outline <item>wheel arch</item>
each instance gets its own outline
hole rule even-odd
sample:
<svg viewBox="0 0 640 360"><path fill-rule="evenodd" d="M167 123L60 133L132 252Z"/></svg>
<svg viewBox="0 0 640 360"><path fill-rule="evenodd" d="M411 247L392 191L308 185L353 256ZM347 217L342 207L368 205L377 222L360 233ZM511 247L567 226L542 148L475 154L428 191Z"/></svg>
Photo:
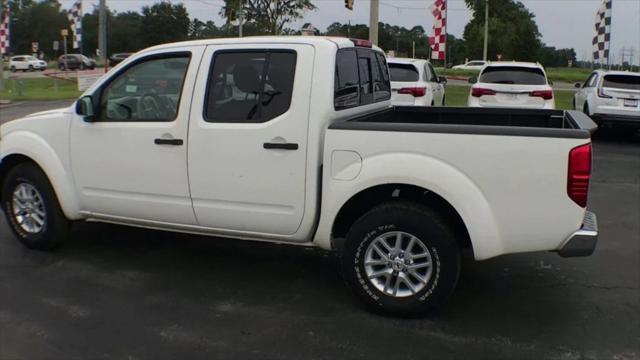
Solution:
<svg viewBox="0 0 640 360"><path fill-rule="evenodd" d="M454 230L458 244L462 248L472 248L471 239L466 224L458 212L448 201L438 194L425 188L416 185L397 183L393 184L383 184L371 187L361 191L350 198L339 210L334 220L331 231L333 239L341 239L345 237L352 224L368 211L377 206L390 201L397 200L404 200L414 202L428 207L443 215L444 217Z"/></svg>
<svg viewBox="0 0 640 360"><path fill-rule="evenodd" d="M33 134L25 132L15 132L2 139L2 157L0 163L0 186L3 186L9 171L16 166L23 163L31 163L37 166L45 174L55 193L61 208L68 219L73 220L81 219L79 212L79 202L74 189L72 177L66 169L54 150L43 140Z"/></svg>

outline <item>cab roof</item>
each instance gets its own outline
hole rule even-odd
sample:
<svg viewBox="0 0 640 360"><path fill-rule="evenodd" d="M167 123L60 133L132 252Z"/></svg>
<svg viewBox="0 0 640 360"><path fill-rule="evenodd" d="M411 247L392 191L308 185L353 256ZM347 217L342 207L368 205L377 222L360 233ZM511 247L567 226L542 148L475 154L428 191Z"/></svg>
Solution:
<svg viewBox="0 0 640 360"><path fill-rule="evenodd" d="M429 62L429 61L425 59L407 58L393 57L389 57L391 58L387 58L387 62L390 63L407 64L411 64Z"/></svg>

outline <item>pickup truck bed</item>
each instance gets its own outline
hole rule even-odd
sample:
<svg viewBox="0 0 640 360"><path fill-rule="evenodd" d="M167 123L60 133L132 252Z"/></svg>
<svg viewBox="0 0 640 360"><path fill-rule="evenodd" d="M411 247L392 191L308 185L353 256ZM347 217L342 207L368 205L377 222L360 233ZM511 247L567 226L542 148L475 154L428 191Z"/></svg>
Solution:
<svg viewBox="0 0 640 360"><path fill-rule="evenodd" d="M331 125L330 129L394 131L449 133L497 135L565 138L590 138L590 134L597 129L597 125L583 113L575 111L484 108L477 109L463 108L420 107L397 107L390 109L335 123Z"/></svg>

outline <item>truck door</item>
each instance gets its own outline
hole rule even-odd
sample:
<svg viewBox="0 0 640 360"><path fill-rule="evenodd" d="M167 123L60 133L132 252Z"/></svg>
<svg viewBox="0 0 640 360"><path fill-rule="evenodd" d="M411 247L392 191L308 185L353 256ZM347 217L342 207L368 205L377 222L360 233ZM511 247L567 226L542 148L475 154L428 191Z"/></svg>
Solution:
<svg viewBox="0 0 640 360"><path fill-rule="evenodd" d="M192 107L189 133L188 160L190 189L194 209L199 225L225 231L282 235L291 235L297 232L304 214L309 103L313 73L314 48L309 45L260 44L248 45L239 49L237 45L209 46L204 55Z"/></svg>
<svg viewBox="0 0 640 360"><path fill-rule="evenodd" d="M198 66L205 47L184 47L164 50L139 58L111 75L93 95L94 101L99 103L99 110L93 122L86 122L78 117L72 121L70 147L74 179L81 198L83 210L97 217L106 217L131 220L137 219L141 220L196 225L188 187L186 142L191 98Z"/></svg>

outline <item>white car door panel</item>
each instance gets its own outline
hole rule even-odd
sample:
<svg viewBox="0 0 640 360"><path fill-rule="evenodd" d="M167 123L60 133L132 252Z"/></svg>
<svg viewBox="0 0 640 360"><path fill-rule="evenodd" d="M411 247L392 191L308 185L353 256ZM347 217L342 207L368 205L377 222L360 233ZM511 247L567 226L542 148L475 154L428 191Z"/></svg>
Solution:
<svg viewBox="0 0 640 360"><path fill-rule="evenodd" d="M190 187L194 209L200 226L240 233L257 233L281 235L293 235L298 229L304 216L308 120L315 48L308 45L261 44L239 49L237 45L208 46L201 65L201 74L198 78L191 116L188 153Z"/></svg>
<svg viewBox="0 0 640 360"><path fill-rule="evenodd" d="M102 110L97 114L95 122L84 122L81 118L74 119L71 129L71 144L72 168L83 210L95 216L103 215L191 225L196 224L189 192L187 173L187 133L191 98L197 71L204 47L174 48L134 62L114 75L106 86L99 101Z"/></svg>

